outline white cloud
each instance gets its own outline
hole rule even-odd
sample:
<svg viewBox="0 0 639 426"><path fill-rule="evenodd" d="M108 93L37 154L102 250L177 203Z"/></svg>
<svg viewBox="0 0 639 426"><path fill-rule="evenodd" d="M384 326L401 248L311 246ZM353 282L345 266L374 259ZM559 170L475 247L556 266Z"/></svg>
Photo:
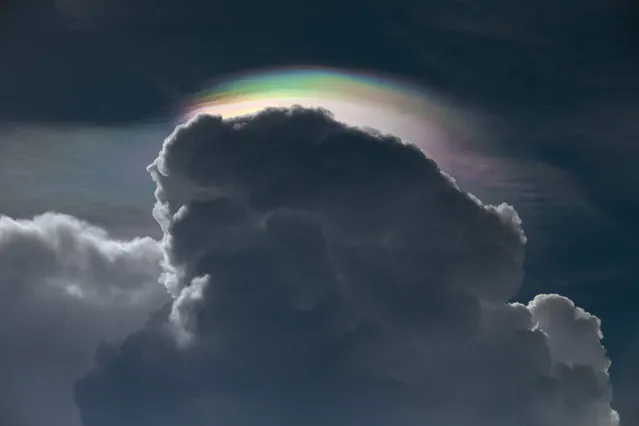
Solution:
<svg viewBox="0 0 639 426"><path fill-rule="evenodd" d="M167 301L166 294L158 283L162 253L159 243L149 238L139 238L128 241L113 240L107 232L70 216L53 213L47 213L30 219L15 219L0 215L0 309L3 319L0 323L0 340L2 344L0 359L3 393L8 403L0 408L0 423L21 426L50 424L75 425L80 423L72 398L73 381L92 366L96 347L103 341L117 341L143 325L149 314Z"/></svg>

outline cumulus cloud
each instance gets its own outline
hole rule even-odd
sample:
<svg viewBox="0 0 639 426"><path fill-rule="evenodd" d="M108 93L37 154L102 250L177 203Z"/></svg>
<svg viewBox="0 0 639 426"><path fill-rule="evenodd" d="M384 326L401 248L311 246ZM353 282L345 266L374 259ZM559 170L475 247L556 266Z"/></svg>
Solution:
<svg viewBox="0 0 639 426"><path fill-rule="evenodd" d="M37 426L45 424L80 425L72 395L73 381L91 368L97 345L104 341L118 341L143 325L149 314L167 301L166 293L158 283L162 251L159 243L149 238L139 238L128 241L114 240L104 231L71 216L54 213L48 213L26 220L0 215L0 309L2 316L0 335L2 346L0 353L0 375L3 389L0 395L0 423L10 426Z"/></svg>
<svg viewBox="0 0 639 426"><path fill-rule="evenodd" d="M75 394L85 426L168 424L247 426L327 425L588 426L616 426L619 418L610 407L611 395L599 321L561 296L542 295L525 305L511 302L522 281L525 237L516 211L508 205L489 206L463 191L419 150L392 137L369 133L335 122L325 110L269 109L257 115L228 120L204 115L176 129L149 170L157 185L154 215L164 230L163 282L173 299L171 308L159 312L146 326L119 345L103 346L91 372L76 383Z"/></svg>

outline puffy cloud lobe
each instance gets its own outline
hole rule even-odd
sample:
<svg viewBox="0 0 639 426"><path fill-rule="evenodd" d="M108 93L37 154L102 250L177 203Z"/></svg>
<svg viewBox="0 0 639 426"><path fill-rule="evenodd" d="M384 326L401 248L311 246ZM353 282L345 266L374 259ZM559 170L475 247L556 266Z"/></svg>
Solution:
<svg viewBox="0 0 639 426"><path fill-rule="evenodd" d="M3 389L0 395L0 423L12 426L51 424L79 425L79 419L72 395L73 381L90 369L97 346L103 341L117 341L143 325L149 314L167 301L166 293L158 283L162 251L159 243L149 238L120 241L112 239L106 232L73 217L54 213L47 213L28 220L19 220L0 215L0 307L3 319L0 323L2 350L0 354L0 373Z"/></svg>
<svg viewBox="0 0 639 426"><path fill-rule="evenodd" d="M75 394L86 426L155 424L292 425L448 425L613 426L619 422L611 408L605 353L601 350L599 322L562 297L541 295L527 306L507 302L516 294L522 278L525 237L518 216L509 205L488 206L461 190L420 151L394 138L355 129L334 121L325 110L269 109L257 115L229 120L204 115L176 129L149 170L157 185L154 215L164 230L165 256L163 282L174 298L173 307L100 359L91 373L77 383ZM567 336L588 354L577 354L562 343Z"/></svg>
<svg viewBox="0 0 639 426"><path fill-rule="evenodd" d="M553 359L570 366L579 365L590 365L601 371L606 370L610 364L600 340L603 336L600 330L600 320L596 317L575 306L573 302L562 296L548 296L540 295L531 301L528 306L539 326L548 336L548 345Z"/></svg>
<svg viewBox="0 0 639 426"><path fill-rule="evenodd" d="M563 403L554 410L568 411L564 414L568 420L578 416L584 419L581 424L592 424L599 425L618 424L619 420L616 412L610 412L611 390L607 384L609 379L608 372L610 361L606 356L606 352L600 340L603 336L600 328L601 322L598 318L575 306L570 299L557 295L538 295L527 306L541 331L547 336L546 342L551 356L553 373L563 381ZM574 400L588 402L585 404L573 404Z"/></svg>
<svg viewBox="0 0 639 426"><path fill-rule="evenodd" d="M124 298L128 299L144 297L144 293L154 290L148 279L157 275L162 254L159 244L151 238L139 238L129 241L111 240L105 231L70 216L52 213L47 213L28 220L16 220L6 216L0 217L0 282L4 293L17 297L22 294L37 292L47 287L55 287L79 298L88 298L97 303Z"/></svg>

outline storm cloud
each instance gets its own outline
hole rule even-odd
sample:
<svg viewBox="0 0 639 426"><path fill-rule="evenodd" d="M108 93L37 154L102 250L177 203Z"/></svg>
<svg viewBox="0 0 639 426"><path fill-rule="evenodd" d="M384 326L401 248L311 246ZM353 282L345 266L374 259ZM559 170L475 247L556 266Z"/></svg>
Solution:
<svg viewBox="0 0 639 426"><path fill-rule="evenodd" d="M333 120L326 110L270 109L257 115L227 120L205 115L175 129L149 170L157 185L154 215L164 232L162 281L174 302L120 345L101 345L93 370L76 383L75 396L85 426L207 424L234 426L367 425L615 426L620 422L610 406L609 362L601 344L600 321L559 295L539 295L527 305L512 302L523 278L525 236L517 212L509 205L489 206L463 191L418 149L393 137L349 127Z"/></svg>

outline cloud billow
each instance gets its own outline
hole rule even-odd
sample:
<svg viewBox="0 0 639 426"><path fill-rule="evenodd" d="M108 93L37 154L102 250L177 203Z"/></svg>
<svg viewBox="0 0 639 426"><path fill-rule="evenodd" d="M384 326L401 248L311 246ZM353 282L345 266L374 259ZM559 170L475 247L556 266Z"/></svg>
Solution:
<svg viewBox="0 0 639 426"><path fill-rule="evenodd" d="M174 303L119 346L103 347L92 371L76 383L75 395L85 426L168 424L247 426L448 425L617 426L617 415L610 407L611 393L598 319L558 295L540 295L527 305L510 302L522 283L525 237L517 212L508 205L490 206L463 192L423 152L392 137L349 127L333 120L327 111L296 108L266 110L256 115L226 120L203 115L176 129L149 170L157 185L154 215L163 228L164 272L161 278Z"/></svg>

